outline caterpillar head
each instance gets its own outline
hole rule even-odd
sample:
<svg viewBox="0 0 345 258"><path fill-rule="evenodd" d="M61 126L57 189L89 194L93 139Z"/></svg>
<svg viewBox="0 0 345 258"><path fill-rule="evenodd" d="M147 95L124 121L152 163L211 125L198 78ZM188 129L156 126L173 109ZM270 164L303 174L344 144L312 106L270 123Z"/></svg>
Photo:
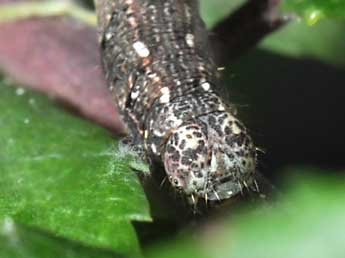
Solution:
<svg viewBox="0 0 345 258"><path fill-rule="evenodd" d="M242 124L233 116L226 112L216 112L198 118L198 120L185 123L175 130L168 139L163 157L164 166L170 182L175 188L189 196L196 198L204 198L210 200L223 200L237 194L242 191L242 187L250 185L253 181L256 160L255 147Z"/></svg>

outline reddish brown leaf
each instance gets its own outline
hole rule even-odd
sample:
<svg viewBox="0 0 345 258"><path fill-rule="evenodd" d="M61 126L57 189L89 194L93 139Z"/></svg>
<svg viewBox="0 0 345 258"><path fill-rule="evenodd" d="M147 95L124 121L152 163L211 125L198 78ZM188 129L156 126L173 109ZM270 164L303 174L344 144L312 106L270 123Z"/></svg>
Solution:
<svg viewBox="0 0 345 258"><path fill-rule="evenodd" d="M101 69L96 29L69 18L60 17L50 18L33 18L0 24L0 67L17 81L27 86L53 96L74 108L84 116L117 133L123 132L123 128L106 85Z"/></svg>

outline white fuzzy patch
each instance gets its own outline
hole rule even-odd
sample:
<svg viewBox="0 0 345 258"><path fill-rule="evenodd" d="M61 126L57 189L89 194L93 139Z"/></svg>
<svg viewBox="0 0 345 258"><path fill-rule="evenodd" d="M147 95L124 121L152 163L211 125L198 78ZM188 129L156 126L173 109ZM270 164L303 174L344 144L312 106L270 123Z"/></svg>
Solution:
<svg viewBox="0 0 345 258"><path fill-rule="evenodd" d="M154 154L158 153L157 152L157 149L155 145L153 144L151 144L151 149Z"/></svg>
<svg viewBox="0 0 345 258"><path fill-rule="evenodd" d="M165 94L169 94L170 92L169 88L168 87L164 87L160 90L163 95Z"/></svg>
<svg viewBox="0 0 345 258"><path fill-rule="evenodd" d="M110 33L106 33L105 35L105 39L108 40L109 40L114 36Z"/></svg>
<svg viewBox="0 0 345 258"><path fill-rule="evenodd" d="M20 96L24 95L25 91L25 89L21 88L17 88L16 91L16 95Z"/></svg>
<svg viewBox="0 0 345 258"><path fill-rule="evenodd" d="M1 231L1 233L9 235L15 232L15 226L14 222L11 218L7 217L3 220L2 227L0 227Z"/></svg>
<svg viewBox="0 0 345 258"><path fill-rule="evenodd" d="M169 103L170 99L170 95L169 94L165 94L161 96L160 99L160 103Z"/></svg>
<svg viewBox="0 0 345 258"><path fill-rule="evenodd" d="M232 130L234 134L240 134L241 133L241 129L234 123L232 127Z"/></svg>
<svg viewBox="0 0 345 258"><path fill-rule="evenodd" d="M133 47L138 55L141 57L148 57L150 54L150 52L146 45L142 42L140 41L136 41L133 45Z"/></svg>
<svg viewBox="0 0 345 258"><path fill-rule="evenodd" d="M162 96L160 98L160 103L168 103L170 100L170 91L168 87L164 87L160 90L162 94Z"/></svg>
<svg viewBox="0 0 345 258"><path fill-rule="evenodd" d="M220 111L224 111L225 109L223 105L220 105L218 109Z"/></svg>
<svg viewBox="0 0 345 258"><path fill-rule="evenodd" d="M139 91L134 91L136 92L132 92L131 95L131 99L136 99L139 95Z"/></svg>
<svg viewBox="0 0 345 258"><path fill-rule="evenodd" d="M186 42L189 47L194 47L194 35L189 33L187 34L186 34L185 38Z"/></svg>
<svg viewBox="0 0 345 258"><path fill-rule="evenodd" d="M128 22L131 26L132 27L136 27L138 25L136 19L132 16L128 18Z"/></svg>
<svg viewBox="0 0 345 258"><path fill-rule="evenodd" d="M209 91L210 87L210 83L208 82L204 82L201 84L202 88L206 91Z"/></svg>

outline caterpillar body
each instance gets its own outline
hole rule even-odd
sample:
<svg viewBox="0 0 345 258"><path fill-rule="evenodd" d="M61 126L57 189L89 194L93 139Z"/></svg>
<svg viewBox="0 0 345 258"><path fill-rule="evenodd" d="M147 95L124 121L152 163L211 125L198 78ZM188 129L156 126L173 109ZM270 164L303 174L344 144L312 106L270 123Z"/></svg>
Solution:
<svg viewBox="0 0 345 258"><path fill-rule="evenodd" d="M102 62L114 100L128 129L128 133L135 143L143 145L150 161L162 163L170 183L174 188L193 199L221 200L230 198L242 191L242 186L253 185L256 163L256 149L245 127L235 116L235 112L221 97L216 88L218 84L217 72L207 40L207 32L199 16L197 2L190 0L100 0L97 5L102 5L98 12Z"/></svg>

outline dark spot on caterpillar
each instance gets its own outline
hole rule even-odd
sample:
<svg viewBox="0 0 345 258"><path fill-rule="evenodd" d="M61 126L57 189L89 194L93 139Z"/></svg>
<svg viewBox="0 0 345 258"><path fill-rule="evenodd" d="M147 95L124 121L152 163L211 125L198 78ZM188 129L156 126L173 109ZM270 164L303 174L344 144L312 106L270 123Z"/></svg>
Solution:
<svg viewBox="0 0 345 258"><path fill-rule="evenodd" d="M230 135L232 132L232 131L229 126L226 126L224 130L226 135Z"/></svg>
<svg viewBox="0 0 345 258"><path fill-rule="evenodd" d="M194 163L191 164L192 169L198 169L199 168L198 164Z"/></svg>
<svg viewBox="0 0 345 258"><path fill-rule="evenodd" d="M178 151L174 151L171 157L172 161L178 162L180 158L180 155Z"/></svg>
<svg viewBox="0 0 345 258"><path fill-rule="evenodd" d="M199 132L193 132L193 135L197 137L197 138L201 138L202 136L203 135Z"/></svg>
<svg viewBox="0 0 345 258"><path fill-rule="evenodd" d="M196 153L203 154L207 154L207 148L205 146L205 142L203 140L199 140L198 143L198 147L196 149Z"/></svg>
<svg viewBox="0 0 345 258"><path fill-rule="evenodd" d="M190 125L192 126L187 126L186 129L189 130L194 130L192 129L197 130L198 130L198 127L194 125Z"/></svg>
<svg viewBox="0 0 345 258"><path fill-rule="evenodd" d="M226 136L225 140L227 144L231 147L233 147L233 137L231 136Z"/></svg>
<svg viewBox="0 0 345 258"><path fill-rule="evenodd" d="M180 143L179 148L183 150L184 149L186 144L186 140L184 138L181 142L181 145Z"/></svg>
<svg viewBox="0 0 345 258"><path fill-rule="evenodd" d="M237 126L241 131L245 131L245 127L241 124L243 123L241 123L237 120L236 119L235 123Z"/></svg>
<svg viewBox="0 0 345 258"><path fill-rule="evenodd" d="M168 153L172 153L176 150L175 149L172 145L169 145L166 149L166 150Z"/></svg>
<svg viewBox="0 0 345 258"><path fill-rule="evenodd" d="M223 136L223 132L221 126L217 124L217 125L214 126L215 131L216 131L221 138Z"/></svg>
<svg viewBox="0 0 345 258"><path fill-rule="evenodd" d="M214 128L216 126L216 122L217 122L215 118L216 117L210 116L208 122L210 126Z"/></svg>
<svg viewBox="0 0 345 258"><path fill-rule="evenodd" d="M176 133L173 137L174 145L178 145L179 139L179 135L177 134Z"/></svg>
<svg viewBox="0 0 345 258"><path fill-rule="evenodd" d="M194 150L190 148L187 148L189 149L183 151L182 154L183 156L189 159L193 160L197 159L197 158L196 154Z"/></svg>
<svg viewBox="0 0 345 258"><path fill-rule="evenodd" d="M244 145L243 144L246 137L244 134L245 133L240 133L240 134L235 136L233 140L234 143L237 143L238 146Z"/></svg>
<svg viewBox="0 0 345 258"><path fill-rule="evenodd" d="M228 153L228 157L230 161L234 160L234 156L231 152L229 155Z"/></svg>
<svg viewBox="0 0 345 258"><path fill-rule="evenodd" d="M203 176L204 175L200 172L194 172L195 176L199 178L202 178ZM202 168L203 168L203 167L202 166Z"/></svg>
<svg viewBox="0 0 345 258"><path fill-rule="evenodd" d="M191 165L192 164L192 160L184 156L183 158L182 156L181 163L184 165Z"/></svg>

